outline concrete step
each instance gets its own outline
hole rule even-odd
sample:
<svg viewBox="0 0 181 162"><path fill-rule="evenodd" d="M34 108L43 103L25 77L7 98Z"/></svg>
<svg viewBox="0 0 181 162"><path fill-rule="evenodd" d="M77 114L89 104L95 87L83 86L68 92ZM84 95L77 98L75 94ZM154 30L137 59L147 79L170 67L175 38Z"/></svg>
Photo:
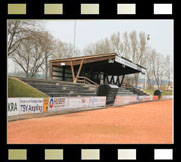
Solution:
<svg viewBox="0 0 181 162"><path fill-rule="evenodd" d="M77 84L70 82L58 81L52 80L36 79L22 78L18 78L20 79L33 87L47 94L48 96L53 97L60 97L77 96L96 96L96 87L91 85L87 85Z"/></svg>
<svg viewBox="0 0 181 162"><path fill-rule="evenodd" d="M36 84L43 85L47 85L51 86L49 85L56 86L54 85L59 86L68 86L66 87L70 86L69 87L73 86L74 88L74 86L79 87L85 87L87 86L83 86L80 84L67 84L56 82L51 83L53 82L41 82L35 81L37 82L27 81L23 81L27 83L27 84L31 84L36 85Z"/></svg>
<svg viewBox="0 0 181 162"><path fill-rule="evenodd" d="M38 83L51 84L55 84L53 85L59 84L60 85L69 86L73 85L73 86L77 85L78 86L91 87L95 88L95 86L90 84L91 85L85 84L85 85L78 83L76 83L65 81L49 80L41 79L27 78L20 78L19 76L19 79L27 83Z"/></svg>
<svg viewBox="0 0 181 162"><path fill-rule="evenodd" d="M84 96L96 96L96 94L94 93L86 93L88 94L82 93L76 93L72 94L62 93L49 93L47 94L51 97L71 97Z"/></svg>
<svg viewBox="0 0 181 162"><path fill-rule="evenodd" d="M117 96L136 96L138 95L131 93L133 94L117 94Z"/></svg>
<svg viewBox="0 0 181 162"><path fill-rule="evenodd" d="M119 92L116 94L135 94L132 92Z"/></svg>
<svg viewBox="0 0 181 162"><path fill-rule="evenodd" d="M94 90L96 89L91 89L88 87L72 87L58 86L54 86L46 85L48 86L42 85L37 85L39 84L33 85L35 84L30 84L31 86L41 89L56 90L56 89L61 90Z"/></svg>
<svg viewBox="0 0 181 162"><path fill-rule="evenodd" d="M68 90L73 90L80 89L91 90L89 89L95 90L95 88L89 87L91 88L87 87L79 86L75 85L77 86L70 85L72 86L69 86L65 85L67 86L63 85L58 85L44 84L40 83L42 84L34 83L29 83L31 86L41 89L47 88L48 90L48 88L53 90L53 89Z"/></svg>
<svg viewBox="0 0 181 162"><path fill-rule="evenodd" d="M121 88L120 89L119 87L118 92L126 92L133 91L131 89Z"/></svg>
<svg viewBox="0 0 181 162"><path fill-rule="evenodd" d="M74 90L70 91L66 90L57 90L59 89L55 90L46 90L48 89L44 90L41 89L42 92L47 93L53 92L56 93L65 93L69 94L78 93L85 93L85 94L89 93L93 93L93 91L89 90ZM95 92L94 92L95 94L97 93Z"/></svg>

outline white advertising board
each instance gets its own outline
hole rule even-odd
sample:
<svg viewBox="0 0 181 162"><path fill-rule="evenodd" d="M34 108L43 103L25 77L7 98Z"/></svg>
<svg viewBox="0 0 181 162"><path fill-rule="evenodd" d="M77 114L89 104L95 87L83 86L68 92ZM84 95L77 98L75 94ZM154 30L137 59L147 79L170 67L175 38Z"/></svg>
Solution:
<svg viewBox="0 0 181 162"><path fill-rule="evenodd" d="M130 96L130 103L136 103L137 101L137 96Z"/></svg>
<svg viewBox="0 0 181 162"><path fill-rule="evenodd" d="M68 108L68 98L66 97L53 97L55 98L50 98L49 101L48 111L58 111L63 109Z"/></svg>
<svg viewBox="0 0 181 162"><path fill-rule="evenodd" d="M20 111L19 106L19 98L8 98L8 103L7 110L8 116L19 115Z"/></svg>
<svg viewBox="0 0 181 162"><path fill-rule="evenodd" d="M39 113L43 112L43 98L20 98L20 114L35 113Z"/></svg>
<svg viewBox="0 0 181 162"><path fill-rule="evenodd" d="M82 108L88 108L89 106L90 101L90 97L81 97L82 103Z"/></svg>
<svg viewBox="0 0 181 162"><path fill-rule="evenodd" d="M154 100L153 99L153 96L150 96L150 101Z"/></svg>
<svg viewBox="0 0 181 162"><path fill-rule="evenodd" d="M69 103L68 107L69 109L74 108L81 108L82 106L82 97L69 97Z"/></svg>
<svg viewBox="0 0 181 162"><path fill-rule="evenodd" d="M106 103L106 97L104 97L100 96L102 97L90 97L89 107L105 107Z"/></svg>
<svg viewBox="0 0 181 162"><path fill-rule="evenodd" d="M165 95L166 96L163 96L160 98L164 100L173 99L173 96L169 96Z"/></svg>

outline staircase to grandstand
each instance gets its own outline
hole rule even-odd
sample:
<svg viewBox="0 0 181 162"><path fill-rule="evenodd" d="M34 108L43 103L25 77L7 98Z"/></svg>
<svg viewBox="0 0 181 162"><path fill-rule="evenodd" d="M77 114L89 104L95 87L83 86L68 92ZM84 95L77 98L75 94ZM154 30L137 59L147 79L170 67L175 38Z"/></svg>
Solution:
<svg viewBox="0 0 181 162"><path fill-rule="evenodd" d="M119 87L118 94L119 96L126 95L130 95L128 94L132 95L145 96L149 96L149 94L140 89L134 87L134 86L128 84L124 84L124 82L120 88Z"/></svg>
<svg viewBox="0 0 181 162"><path fill-rule="evenodd" d="M24 82L28 84L46 94L51 97L69 97L86 96L96 96L96 86L92 85L84 84L84 85L77 83L68 82L64 81L50 80L39 79L25 78L17 78Z"/></svg>
<svg viewBox="0 0 181 162"><path fill-rule="evenodd" d="M107 86L109 85L103 85L99 91L99 94L97 95L101 95L106 96L106 104L113 104L116 97L117 96L146 96L150 95L146 93L141 90L134 87L130 85L126 84L122 84L122 86L118 88L118 86L111 85Z"/></svg>

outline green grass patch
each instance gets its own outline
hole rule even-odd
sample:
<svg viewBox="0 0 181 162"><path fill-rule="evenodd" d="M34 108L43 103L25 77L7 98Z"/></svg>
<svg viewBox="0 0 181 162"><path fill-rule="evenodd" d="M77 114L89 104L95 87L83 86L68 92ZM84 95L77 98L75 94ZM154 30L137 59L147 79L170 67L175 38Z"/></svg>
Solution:
<svg viewBox="0 0 181 162"><path fill-rule="evenodd" d="M8 78L8 97L48 97L48 96L33 88L13 78Z"/></svg>
<svg viewBox="0 0 181 162"><path fill-rule="evenodd" d="M153 95L155 90L145 89L144 90L145 92L151 95Z"/></svg>
<svg viewBox="0 0 181 162"><path fill-rule="evenodd" d="M168 91L164 90L162 92L162 96L167 95L172 95L172 91ZM144 91L151 95L154 95L154 91L156 90L147 89L145 90Z"/></svg>

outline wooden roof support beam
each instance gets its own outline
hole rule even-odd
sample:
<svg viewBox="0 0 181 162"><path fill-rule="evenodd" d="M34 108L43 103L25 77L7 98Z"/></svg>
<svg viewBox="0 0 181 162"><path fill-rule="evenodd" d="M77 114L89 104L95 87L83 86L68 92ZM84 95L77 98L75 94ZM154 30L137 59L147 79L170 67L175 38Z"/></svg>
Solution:
<svg viewBox="0 0 181 162"><path fill-rule="evenodd" d="M75 79L75 84L77 82L80 72L82 68L83 62L85 60L82 59L80 64L78 72Z"/></svg>
<svg viewBox="0 0 181 162"><path fill-rule="evenodd" d="M53 75L52 77L53 73L53 67L51 61L50 64L50 80L54 79L53 78Z"/></svg>
<svg viewBox="0 0 181 162"><path fill-rule="evenodd" d="M73 82L76 83L75 81L75 77L74 68L72 60L70 61L72 73Z"/></svg>

